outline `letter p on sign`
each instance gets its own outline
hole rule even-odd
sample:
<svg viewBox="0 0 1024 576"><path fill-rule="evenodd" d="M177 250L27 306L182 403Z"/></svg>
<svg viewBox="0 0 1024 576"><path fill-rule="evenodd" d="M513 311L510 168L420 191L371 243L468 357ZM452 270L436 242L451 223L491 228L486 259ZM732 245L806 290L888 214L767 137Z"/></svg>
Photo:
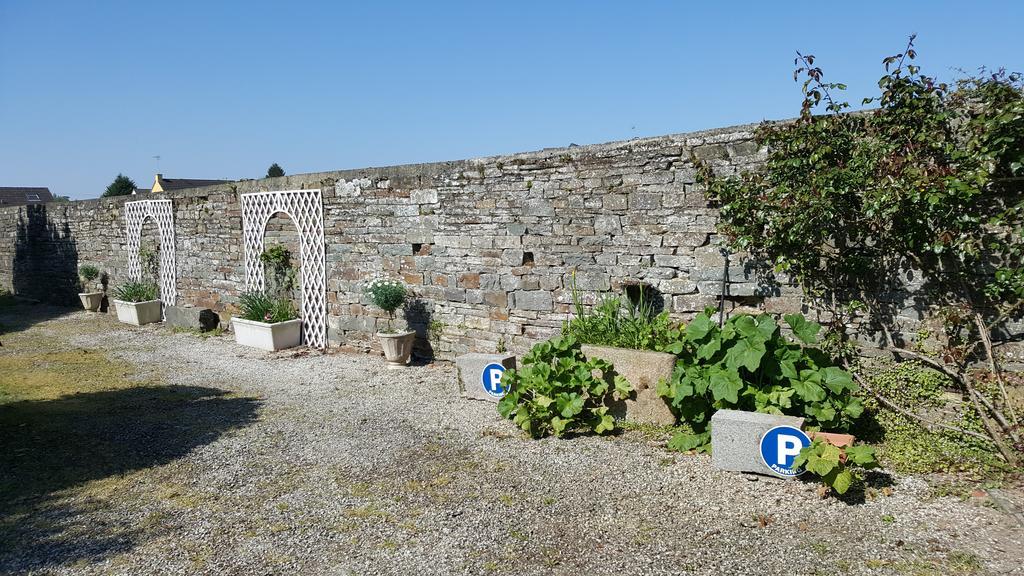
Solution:
<svg viewBox="0 0 1024 576"><path fill-rule="evenodd" d="M777 463L781 466L787 466L787 458L794 458L798 455L802 448L802 444L800 438L791 435L779 434L777 437Z"/></svg>

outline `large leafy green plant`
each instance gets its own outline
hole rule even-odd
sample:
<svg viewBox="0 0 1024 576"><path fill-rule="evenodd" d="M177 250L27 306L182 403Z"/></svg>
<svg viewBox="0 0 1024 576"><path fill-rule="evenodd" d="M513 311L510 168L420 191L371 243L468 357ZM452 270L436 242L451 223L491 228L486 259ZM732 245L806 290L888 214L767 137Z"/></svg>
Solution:
<svg viewBox="0 0 1024 576"><path fill-rule="evenodd" d="M804 447L794 460L793 468L804 467L806 472L818 477L824 485L841 495L847 492L854 482L863 479L862 471L877 467L874 448L861 444L840 448L821 439L815 439L810 446Z"/></svg>
<svg viewBox="0 0 1024 576"><path fill-rule="evenodd" d="M498 410L503 417L511 419L522 429L536 438L552 435L560 436L571 430L588 430L598 434L604 434L615 430L615 420L609 412L609 403L626 397L633 389L622 376L614 374L612 365L604 360L584 358L577 341L569 335L536 344L524 357L520 368L506 371L501 382L510 391L499 401Z"/></svg>
<svg viewBox="0 0 1024 576"><path fill-rule="evenodd" d="M658 392L668 400L682 422L694 430L694 434L680 433L670 443L669 448L684 450L704 448L710 440L709 426L711 414L723 408L802 416L810 427L832 430L845 430L863 411L862 403L852 394L857 388L848 372L832 363L829 357L816 347L820 325L809 321L799 314L786 315L784 319L796 339L791 339L784 335L775 320L767 314L732 316L721 328L711 320L711 310L698 315L681 333L681 338L667 349L679 357L671 381L659 383Z"/></svg>

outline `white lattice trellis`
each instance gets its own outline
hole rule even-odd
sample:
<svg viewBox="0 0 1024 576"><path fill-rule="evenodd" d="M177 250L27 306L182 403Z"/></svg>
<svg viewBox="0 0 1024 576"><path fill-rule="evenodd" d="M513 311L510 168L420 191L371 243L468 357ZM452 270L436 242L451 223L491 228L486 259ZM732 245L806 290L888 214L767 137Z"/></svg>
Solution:
<svg viewBox="0 0 1024 576"><path fill-rule="evenodd" d="M128 266L129 276L134 280L141 280L142 274L140 255L141 231L146 218L151 218L156 222L160 236L160 285L161 299L165 305L174 305L176 301L175 236L172 201L168 198L159 200L148 200L132 201L124 203L124 213L126 228L126 241L128 252Z"/></svg>
<svg viewBox="0 0 1024 576"><path fill-rule="evenodd" d="M264 290L264 270L259 258L264 249L264 238L267 222L275 213L284 213L292 219L300 234L301 266L301 301L300 305L303 341L309 346L317 348L326 348L327 323L326 318L326 272L322 198L320 189L249 193L241 195L241 200L245 254L246 285L249 290Z"/></svg>

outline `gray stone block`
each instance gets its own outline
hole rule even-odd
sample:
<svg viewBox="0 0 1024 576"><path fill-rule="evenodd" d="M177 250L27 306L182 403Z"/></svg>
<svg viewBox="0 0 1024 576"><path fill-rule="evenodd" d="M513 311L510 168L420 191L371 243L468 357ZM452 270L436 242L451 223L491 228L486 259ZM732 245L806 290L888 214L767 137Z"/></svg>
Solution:
<svg viewBox="0 0 1024 576"><path fill-rule="evenodd" d="M675 417L668 405L657 393L656 388L659 381L671 379L677 357L667 353L602 346L583 345L580 350L588 358L599 358L613 364L616 373L624 377L633 386L634 392L630 397L612 408L616 416L631 421L659 425L671 425L675 423Z"/></svg>
<svg viewBox="0 0 1024 576"><path fill-rule="evenodd" d="M712 450L712 459L714 467L725 470L757 473L781 478L764 464L760 451L760 441L766 432L776 426L787 425L802 429L804 418L788 416L781 416L752 412L723 409L714 413L711 420Z"/></svg>
<svg viewBox="0 0 1024 576"><path fill-rule="evenodd" d="M164 306L165 321L169 326L204 331L213 330L219 326L220 322L219 316L212 309L181 306Z"/></svg>
<svg viewBox="0 0 1024 576"><path fill-rule="evenodd" d="M497 364L509 369L516 367L515 355L509 354L498 354L471 353L458 356L455 363L458 371L459 389L462 396L471 399L482 400L496 402L502 397L488 393L484 387L485 369L491 364Z"/></svg>

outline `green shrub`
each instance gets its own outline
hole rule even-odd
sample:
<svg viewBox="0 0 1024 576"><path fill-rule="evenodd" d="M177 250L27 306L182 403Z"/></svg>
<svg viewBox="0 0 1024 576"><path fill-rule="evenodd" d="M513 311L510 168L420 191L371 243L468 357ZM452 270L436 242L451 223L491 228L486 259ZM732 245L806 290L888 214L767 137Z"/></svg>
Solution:
<svg viewBox="0 0 1024 576"><path fill-rule="evenodd" d="M155 300L159 299L159 289L155 284L142 281L129 281L117 287L114 291L114 298L126 302L143 302Z"/></svg>
<svg viewBox="0 0 1024 576"><path fill-rule="evenodd" d="M85 283L89 283L93 281L98 278L100 273L99 269L95 266L88 264L86 264L79 267L79 274Z"/></svg>
<svg viewBox="0 0 1024 576"><path fill-rule="evenodd" d="M242 293L239 298L239 306L242 318L248 320L269 323L277 323L297 319L297 313L293 304L289 298L281 296L276 296L260 291Z"/></svg>
<svg viewBox="0 0 1024 576"><path fill-rule="evenodd" d="M643 286L639 287L639 298L636 304L618 297L606 296L590 310L583 304L573 276L571 289L575 316L563 324L562 331L563 336L572 336L579 344L586 344L645 350L660 350L679 337L679 330L672 323L667 312L654 314L652 306L645 299Z"/></svg>
<svg viewBox="0 0 1024 576"><path fill-rule="evenodd" d="M400 281L383 278L375 278L366 284L364 289L372 304L388 313L388 326L386 332L392 332L392 322L394 318L394 313L405 301L407 295L407 291L405 287Z"/></svg>
<svg viewBox="0 0 1024 576"><path fill-rule="evenodd" d="M793 468L804 467L807 473L819 477L823 484L842 496L854 482L864 480L860 471L877 467L874 448L861 444L840 448L820 439L815 439L810 446L803 448L794 461Z"/></svg>
<svg viewBox="0 0 1024 576"><path fill-rule="evenodd" d="M498 404L498 411L504 417L510 419L536 439L553 434L559 436L571 430L589 430L599 435L615 430L615 421L609 412L609 402L625 398L633 389L623 377L614 374L612 364L599 359L586 359L581 352L579 343L570 335L537 344L524 357L520 368L506 371L501 382L509 391Z"/></svg>
<svg viewBox="0 0 1024 576"><path fill-rule="evenodd" d="M665 348L679 357L671 381L659 383L658 393L669 401L682 422L694 430L693 434L679 434L670 443L669 448L684 450L703 448L710 440L709 425L711 416L716 410L725 408L804 417L811 428L844 431L862 414L862 402L852 394L858 389L849 373L833 364L828 356L814 346L821 327L798 314L786 315L784 319L796 337L796 342L783 335L775 320L767 314L733 316L720 328L711 319L712 310L699 314L682 332L679 339Z"/></svg>

